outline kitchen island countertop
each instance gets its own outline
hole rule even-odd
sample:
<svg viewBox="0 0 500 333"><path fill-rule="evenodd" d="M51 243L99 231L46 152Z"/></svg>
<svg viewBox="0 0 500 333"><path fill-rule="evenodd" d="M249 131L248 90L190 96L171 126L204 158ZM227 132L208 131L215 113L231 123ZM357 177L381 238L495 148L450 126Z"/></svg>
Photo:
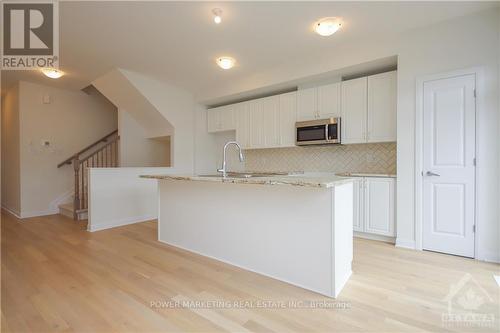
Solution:
<svg viewBox="0 0 500 333"><path fill-rule="evenodd" d="M242 184L273 185L281 185L298 186L322 188L329 188L354 181L350 178L343 177L330 173L313 173L309 174L305 173L295 173L288 175L279 174L273 175L263 175L248 177L249 178L229 176L225 177L214 175L141 175L142 178L146 178L162 180L198 181L207 182L216 182Z"/></svg>

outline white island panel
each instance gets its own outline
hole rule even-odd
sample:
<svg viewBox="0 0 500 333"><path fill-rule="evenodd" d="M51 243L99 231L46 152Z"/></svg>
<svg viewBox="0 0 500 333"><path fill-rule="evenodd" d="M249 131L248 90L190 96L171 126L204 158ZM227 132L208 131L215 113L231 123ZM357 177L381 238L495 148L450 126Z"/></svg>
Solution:
<svg viewBox="0 0 500 333"><path fill-rule="evenodd" d="M302 186L266 186L254 184L238 184L215 182L202 182L165 179L159 181L160 207L158 234L160 241L290 283L332 297L336 297L351 274L352 246L352 183L343 181L337 186L322 188ZM340 194L344 199L336 198Z"/></svg>

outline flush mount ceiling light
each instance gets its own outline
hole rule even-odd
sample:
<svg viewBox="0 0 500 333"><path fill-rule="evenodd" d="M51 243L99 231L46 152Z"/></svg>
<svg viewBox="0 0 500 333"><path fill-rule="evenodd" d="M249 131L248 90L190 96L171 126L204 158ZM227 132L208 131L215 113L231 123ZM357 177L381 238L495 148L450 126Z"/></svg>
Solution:
<svg viewBox="0 0 500 333"><path fill-rule="evenodd" d="M216 8L212 10L212 12L214 16L214 21L216 24L220 24L222 20L221 14L222 16L222 10L218 8Z"/></svg>
<svg viewBox="0 0 500 333"><path fill-rule="evenodd" d="M219 57L216 61L218 66L225 70L229 69L233 67L235 63L235 59L231 57L223 56L224 57Z"/></svg>
<svg viewBox="0 0 500 333"><path fill-rule="evenodd" d="M41 70L43 74L50 78L55 79L57 79L63 76L64 74L64 72L60 70L53 68L44 68Z"/></svg>
<svg viewBox="0 0 500 333"><path fill-rule="evenodd" d="M323 18L317 21L314 25L314 31L320 35L323 36L330 36L332 35L340 29L342 25L342 22L340 18L334 17L326 17L328 18Z"/></svg>

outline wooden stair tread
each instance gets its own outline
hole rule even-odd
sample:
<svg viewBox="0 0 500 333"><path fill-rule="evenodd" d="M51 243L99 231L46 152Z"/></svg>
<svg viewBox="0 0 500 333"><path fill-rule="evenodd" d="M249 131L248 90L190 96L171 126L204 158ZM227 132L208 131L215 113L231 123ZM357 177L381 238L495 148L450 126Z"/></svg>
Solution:
<svg viewBox="0 0 500 333"><path fill-rule="evenodd" d="M73 204L71 203L65 203L67 204L62 204L58 206L60 209L64 209L72 212L74 211ZM77 210L77 213L87 212L89 210L87 209L81 209Z"/></svg>

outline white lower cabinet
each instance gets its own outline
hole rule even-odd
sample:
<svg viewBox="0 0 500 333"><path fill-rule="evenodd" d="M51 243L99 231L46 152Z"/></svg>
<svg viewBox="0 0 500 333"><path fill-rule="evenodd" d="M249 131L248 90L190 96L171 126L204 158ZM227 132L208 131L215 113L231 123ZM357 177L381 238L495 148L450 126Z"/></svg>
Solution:
<svg viewBox="0 0 500 333"><path fill-rule="evenodd" d="M367 177L355 179L354 198L354 215L353 230L355 231L391 237L395 237L395 192L396 182L395 178Z"/></svg>

